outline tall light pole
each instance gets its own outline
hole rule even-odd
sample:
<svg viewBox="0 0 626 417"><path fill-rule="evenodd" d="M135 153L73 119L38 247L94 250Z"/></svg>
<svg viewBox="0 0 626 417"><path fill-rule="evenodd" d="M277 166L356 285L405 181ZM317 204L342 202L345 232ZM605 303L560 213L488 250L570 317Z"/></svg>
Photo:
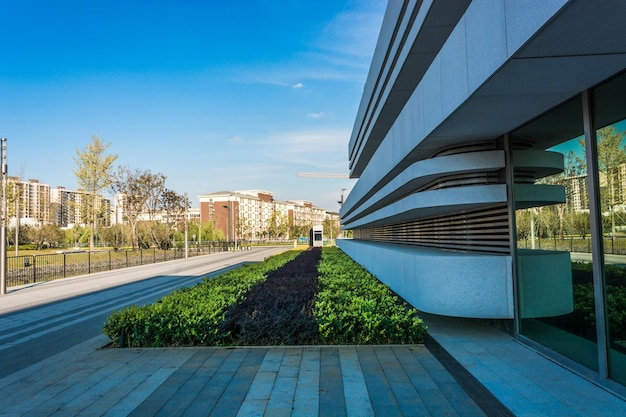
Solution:
<svg viewBox="0 0 626 417"><path fill-rule="evenodd" d="M223 205L223 207L227 209L227 216L228 214L227 221L227 242L231 241L230 240L231 218L230 220L230 201L228 201L228 205Z"/></svg>
<svg viewBox="0 0 626 417"><path fill-rule="evenodd" d="M8 211L7 206L7 170L6 155L7 147L6 145L7 139L2 137L0 150L1 170L1 204L0 213L1 211L0 228L0 295L6 294L6 278L7 268L6 237L7 215Z"/></svg>
<svg viewBox="0 0 626 417"><path fill-rule="evenodd" d="M185 260L188 260L188 204L189 206L187 193L185 193L185 200L184 221L184 237L185 243L184 247L185 253Z"/></svg>

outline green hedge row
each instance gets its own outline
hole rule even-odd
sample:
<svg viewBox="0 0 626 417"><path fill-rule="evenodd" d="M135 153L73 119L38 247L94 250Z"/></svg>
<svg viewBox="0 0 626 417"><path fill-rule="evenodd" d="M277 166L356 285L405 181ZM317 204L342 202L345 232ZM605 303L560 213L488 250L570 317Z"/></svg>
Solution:
<svg viewBox="0 0 626 417"><path fill-rule="evenodd" d="M426 329L425 325L417 315L417 310L411 308L382 283L338 248L330 247L323 249L321 260L318 265L319 277L319 288L314 313L318 321L321 340L327 344L386 344L421 343Z"/></svg>
<svg viewBox="0 0 626 417"><path fill-rule="evenodd" d="M302 251L290 250L258 264L252 264L236 269L192 287L179 290L147 306L132 306L113 313L109 316L103 331L112 341L117 341L120 346L134 347L189 346L193 345L218 346L227 344L229 338L219 330L228 308L242 300L253 286L263 281L268 273L296 258ZM421 343L426 329L416 310L411 308L385 286L335 246L322 249L321 260L318 265L319 285L313 315L319 326L320 342L324 344L386 344Z"/></svg>
<svg viewBox="0 0 626 417"><path fill-rule="evenodd" d="M192 287L184 288L160 299L154 304L143 306L131 306L112 313L107 319L103 331L112 341L117 341L120 346L133 347L184 346L199 345L220 345L222 337L219 331L219 326L228 307L242 299L252 286L264 280L269 271L277 269L300 254L301 250L291 250L272 257L260 263L250 264L205 281Z"/></svg>

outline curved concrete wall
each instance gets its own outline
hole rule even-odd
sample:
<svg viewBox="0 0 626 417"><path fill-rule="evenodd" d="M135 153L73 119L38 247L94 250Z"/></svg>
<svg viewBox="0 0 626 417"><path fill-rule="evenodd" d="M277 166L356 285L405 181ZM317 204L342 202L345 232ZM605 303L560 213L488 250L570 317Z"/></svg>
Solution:
<svg viewBox="0 0 626 417"><path fill-rule="evenodd" d="M513 319L512 259L507 255L476 254L460 253L427 248L381 244L347 239L338 239L337 244L342 250L417 309L424 312L441 315L474 318Z"/></svg>

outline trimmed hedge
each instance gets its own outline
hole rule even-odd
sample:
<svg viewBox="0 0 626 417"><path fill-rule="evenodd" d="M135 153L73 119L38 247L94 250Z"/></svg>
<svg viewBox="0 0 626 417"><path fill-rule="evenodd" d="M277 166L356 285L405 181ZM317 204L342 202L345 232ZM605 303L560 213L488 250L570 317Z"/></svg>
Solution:
<svg viewBox="0 0 626 417"><path fill-rule="evenodd" d="M318 265L319 277L319 288L314 313L318 321L322 343L330 344L387 344L422 343L426 328L422 321L417 315L417 310L411 308L388 288L342 251L334 246L323 249L321 261Z"/></svg>
<svg viewBox="0 0 626 417"><path fill-rule="evenodd" d="M222 345L222 337L218 326L224 318L226 310L245 296L251 287L264 280L267 274L295 258L301 251L291 250L269 258L261 263L249 264L211 279L206 278L203 282L192 287L180 289L160 299L154 304L139 307L134 305L112 313L105 324L103 331L111 340L118 341L118 346L136 347L188 346L195 345Z"/></svg>
<svg viewBox="0 0 626 417"><path fill-rule="evenodd" d="M131 306L111 314L102 331L119 346L136 347L187 346L222 346L237 343L238 338L231 333L238 326L228 325L227 312L245 300L252 288L265 281L268 274L277 270L301 254L301 250L290 250L258 264L251 264L231 271L192 287L182 289L160 299L154 304L142 307ZM308 343L335 344L388 344L421 343L426 329L416 310L411 308L388 288L336 247L322 248L321 259L317 266L318 277L317 282L318 292L310 291L311 301L297 300L300 308L293 310L298 312L313 302L313 331L318 327L318 336L307 334ZM279 340L281 344L290 342L280 336L282 329L275 329L273 325L260 324L269 334L262 334L253 322L245 325L247 337L254 333L255 340L246 339L245 344L266 344ZM286 314L287 308L277 311L254 311L249 315L252 320L274 314ZM292 296L296 291L289 290L279 295L275 303L289 305L293 303Z"/></svg>

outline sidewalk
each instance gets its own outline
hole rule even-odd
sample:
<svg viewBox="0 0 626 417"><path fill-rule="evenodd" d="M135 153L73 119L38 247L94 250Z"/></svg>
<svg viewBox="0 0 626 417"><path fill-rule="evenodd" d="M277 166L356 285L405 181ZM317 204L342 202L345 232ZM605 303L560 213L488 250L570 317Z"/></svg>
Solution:
<svg viewBox="0 0 626 417"><path fill-rule="evenodd" d="M204 348L132 349L99 348L107 342L106 337L101 336L0 380L0 393L5 400L0 416L157 416L200 415L223 416L412 416L486 416L423 345L383 346Z"/></svg>
<svg viewBox="0 0 626 417"><path fill-rule="evenodd" d="M461 369L459 382L476 380L517 417L565 416L588 417L599 416L626 416L626 401L612 393L541 355L516 340L504 332L489 326L478 320L445 317L422 314L423 319L429 327L428 334Z"/></svg>

